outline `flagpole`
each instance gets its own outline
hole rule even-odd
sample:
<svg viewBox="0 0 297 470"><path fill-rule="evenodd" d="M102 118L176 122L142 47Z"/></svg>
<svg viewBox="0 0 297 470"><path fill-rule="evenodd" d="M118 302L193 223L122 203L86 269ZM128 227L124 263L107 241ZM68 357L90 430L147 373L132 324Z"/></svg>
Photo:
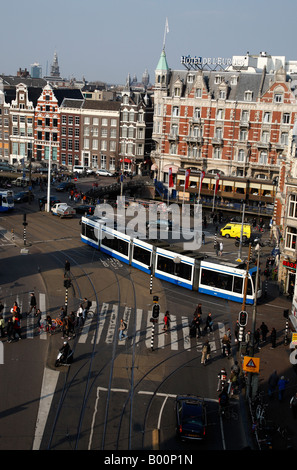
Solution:
<svg viewBox="0 0 297 470"><path fill-rule="evenodd" d="M164 31L163 46L163 50L165 50L166 32L167 34L169 31L168 22L168 18L166 17L165 27Z"/></svg>

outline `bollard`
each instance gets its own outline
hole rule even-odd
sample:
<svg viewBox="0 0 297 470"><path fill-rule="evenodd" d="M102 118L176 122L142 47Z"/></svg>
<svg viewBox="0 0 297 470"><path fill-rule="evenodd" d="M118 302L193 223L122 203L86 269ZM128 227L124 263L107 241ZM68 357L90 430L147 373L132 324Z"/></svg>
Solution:
<svg viewBox="0 0 297 470"><path fill-rule="evenodd" d="M154 348L154 339L155 327L155 323L153 320L152 326L151 341L151 349L153 352Z"/></svg>

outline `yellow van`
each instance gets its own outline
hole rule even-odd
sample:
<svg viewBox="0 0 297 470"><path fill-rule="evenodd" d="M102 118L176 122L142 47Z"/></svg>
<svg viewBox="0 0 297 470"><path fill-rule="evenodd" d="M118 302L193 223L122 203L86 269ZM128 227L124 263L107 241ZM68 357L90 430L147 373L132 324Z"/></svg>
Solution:
<svg viewBox="0 0 297 470"><path fill-rule="evenodd" d="M241 233L242 224L236 223L227 223L220 231L221 236L228 238L230 237L234 238L239 237L240 239ZM251 225L247 224L243 224L243 231L242 233L243 239L249 239L251 236Z"/></svg>

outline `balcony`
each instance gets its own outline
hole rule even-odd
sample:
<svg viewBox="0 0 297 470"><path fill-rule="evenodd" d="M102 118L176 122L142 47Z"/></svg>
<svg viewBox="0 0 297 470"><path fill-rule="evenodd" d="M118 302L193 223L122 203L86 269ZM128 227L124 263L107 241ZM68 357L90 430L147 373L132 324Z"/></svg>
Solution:
<svg viewBox="0 0 297 470"><path fill-rule="evenodd" d="M201 145L203 145L203 137L199 136L187 135L189 136L185 136L184 139L187 143Z"/></svg>
<svg viewBox="0 0 297 470"><path fill-rule="evenodd" d="M223 140L222 138L214 137L211 141L212 145L217 146L223 146Z"/></svg>

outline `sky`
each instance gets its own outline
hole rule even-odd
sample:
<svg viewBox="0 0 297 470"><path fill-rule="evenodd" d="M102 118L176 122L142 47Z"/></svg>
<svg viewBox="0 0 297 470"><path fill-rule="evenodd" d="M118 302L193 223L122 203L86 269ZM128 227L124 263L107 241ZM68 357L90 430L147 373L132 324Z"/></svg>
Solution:
<svg viewBox="0 0 297 470"><path fill-rule="evenodd" d="M80 81L83 77L88 81L102 81L111 84L124 84L129 74L141 81L143 72L147 69L153 84L154 74L163 47L164 35L167 61L170 68L176 70L184 70L180 57L187 55L208 58L230 58L234 55L257 54L262 51L275 56L285 56L287 60L297 60L296 35L297 0L251 0L247 2L242 0L62 0L11 0L2 3L0 10L1 25L0 32L0 74L15 75L19 68L31 70L31 64L38 62L42 67L43 75L49 74L55 51L57 52L61 77L68 79L73 77ZM169 31L165 34L166 17L168 21Z"/></svg>

